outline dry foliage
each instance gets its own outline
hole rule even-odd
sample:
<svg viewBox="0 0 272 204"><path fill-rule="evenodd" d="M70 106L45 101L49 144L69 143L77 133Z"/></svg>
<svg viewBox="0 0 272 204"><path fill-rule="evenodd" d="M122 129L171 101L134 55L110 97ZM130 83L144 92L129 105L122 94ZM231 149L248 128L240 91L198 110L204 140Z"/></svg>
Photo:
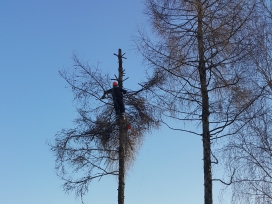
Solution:
<svg viewBox="0 0 272 204"><path fill-rule="evenodd" d="M132 129L127 132L127 123L120 124L116 122L116 118L112 100L110 97L105 100L100 99L103 94L104 90L109 89L110 80L108 75L101 75L102 71L95 67L91 67L87 64L82 64L78 58L74 55L74 68L72 74L65 71L60 72L61 75L72 89L75 101L80 108L78 110L79 115L75 122L76 127L72 129L67 129L63 130L56 135L55 143L51 145L51 149L56 157L56 169L59 175L65 182L63 186L66 192L74 191L76 195L82 197L88 190L88 186L95 178L100 179L106 175L118 175L118 169L119 127L123 128L125 133L125 164L127 170L132 164L142 143L144 135L153 128L158 128L159 124L154 110L149 104L143 93L144 89L137 91L129 91L124 97L127 121L131 124Z"/></svg>
<svg viewBox="0 0 272 204"><path fill-rule="evenodd" d="M211 164L218 164L219 160L214 148L225 144L225 139L236 134L243 126L241 119L245 124L253 118L245 116L246 111L261 99L266 87L255 82L256 69L252 66L253 61L250 55L253 47L257 45L254 30L255 26L254 22L258 19L257 0L211 0L207 1L197 0L145 0L146 8L145 12L150 21L152 38L142 31L135 39L138 50L142 55L150 69L148 71L150 81L157 78L162 80L149 87L152 104L160 111L163 122L173 129L188 132L200 136L203 142L204 182L204 204L212 204L212 180L221 181L225 184L229 183L218 179L213 179L211 171L215 167ZM169 119L177 120L178 127L168 125ZM187 124L192 123L193 127Z"/></svg>

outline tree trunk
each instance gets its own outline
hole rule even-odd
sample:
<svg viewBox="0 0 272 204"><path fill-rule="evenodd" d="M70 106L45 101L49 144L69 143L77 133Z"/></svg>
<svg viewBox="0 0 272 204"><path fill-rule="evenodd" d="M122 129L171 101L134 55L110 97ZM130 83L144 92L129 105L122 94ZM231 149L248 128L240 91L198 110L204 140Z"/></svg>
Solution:
<svg viewBox="0 0 272 204"><path fill-rule="evenodd" d="M205 65L204 50L203 29L202 31L203 25L203 9L202 4L200 0L197 1L198 15L198 31L197 29L199 60L199 65L198 69L200 78L201 93L202 99L202 130L203 150L204 172L204 204L211 204L213 203L212 198L212 185L211 162L211 145L210 141L209 118L209 100L207 87L206 70Z"/></svg>
<svg viewBox="0 0 272 204"><path fill-rule="evenodd" d="M125 142L124 133L124 123L123 118L120 118L119 121L119 174L118 181L119 179L118 186L118 204L124 204L124 200L125 182L125 155L124 140ZM120 48L118 51L118 58L119 66L118 70L119 72L118 83L120 88L123 88L123 77L124 71L122 65L122 52Z"/></svg>
<svg viewBox="0 0 272 204"><path fill-rule="evenodd" d="M119 125L120 131L119 129L120 139L119 156L119 173L118 194L118 204L124 204L124 199L125 181L124 175L125 173L125 155L123 142L121 138L121 137L123 134L122 128L122 124Z"/></svg>

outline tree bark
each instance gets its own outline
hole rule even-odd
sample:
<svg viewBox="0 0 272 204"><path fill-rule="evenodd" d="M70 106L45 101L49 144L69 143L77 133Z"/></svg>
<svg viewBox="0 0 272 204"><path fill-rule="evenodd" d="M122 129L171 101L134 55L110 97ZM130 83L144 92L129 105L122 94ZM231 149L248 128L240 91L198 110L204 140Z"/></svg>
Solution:
<svg viewBox="0 0 272 204"><path fill-rule="evenodd" d="M205 65L204 50L203 29L203 8L202 4L200 0L197 1L198 17L198 28L197 32L199 60L199 65L198 69L200 78L201 93L202 99L202 129L203 151L204 173L204 204L211 204L213 203L212 196L212 185L211 162L211 145L210 141L209 118L209 100L207 86L206 69Z"/></svg>
<svg viewBox="0 0 272 204"><path fill-rule="evenodd" d="M119 173L118 194L118 204L124 204L124 199L125 181L124 175L125 173L125 160L124 147L123 142L121 138L123 134L122 128L122 124L119 125L120 131L119 129L120 139L119 156Z"/></svg>
<svg viewBox="0 0 272 204"><path fill-rule="evenodd" d="M118 204L124 204L124 200L125 182L125 155L124 140L125 142L124 133L124 123L123 118L120 118L119 121L119 164L118 190ZM124 71L122 65L122 52L120 48L118 51L118 56L117 54L119 66L118 70L119 74L118 79L118 83L120 88L123 88L123 77Z"/></svg>

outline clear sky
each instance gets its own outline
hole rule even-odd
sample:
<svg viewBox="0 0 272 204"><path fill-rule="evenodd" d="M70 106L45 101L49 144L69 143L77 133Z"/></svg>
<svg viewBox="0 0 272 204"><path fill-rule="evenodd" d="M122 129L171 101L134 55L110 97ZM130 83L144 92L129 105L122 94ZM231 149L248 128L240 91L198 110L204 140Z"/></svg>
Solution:
<svg viewBox="0 0 272 204"><path fill-rule="evenodd" d="M132 36L137 35L137 24L148 24L143 13L143 2L134 0L97 1L89 0L0 0L0 7L0 140L0 204L77 204L82 202L73 195L66 195L61 188L62 181L56 176L54 168L54 158L46 142L53 142L55 134L63 128L73 127L73 121L77 116L72 94L69 88L65 88L65 81L59 76L58 71L72 66L71 54L76 53L92 65L98 65L103 71L117 74L117 59L114 55L120 47L126 54L127 60L124 61L124 67L129 78L124 86L130 89L136 87L137 82L144 79L142 62L141 58L133 49ZM203 188L202 151L201 138L180 132L174 132L162 127L162 129L147 135L133 168L129 170L126 181L125 203L130 204L180 204L184 203L193 204L203 203ZM85 197L86 204L106 204L117 203L117 180L113 177L105 177L100 182L94 181L90 187L89 192ZM218 187L215 185L214 203L218 203Z"/></svg>

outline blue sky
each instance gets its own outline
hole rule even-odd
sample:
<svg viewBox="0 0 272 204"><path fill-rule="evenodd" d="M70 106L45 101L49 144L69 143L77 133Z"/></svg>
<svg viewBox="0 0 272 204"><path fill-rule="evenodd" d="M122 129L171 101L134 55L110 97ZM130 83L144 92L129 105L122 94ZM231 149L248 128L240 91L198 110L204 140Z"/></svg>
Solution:
<svg viewBox="0 0 272 204"><path fill-rule="evenodd" d="M143 2L133 0L102 1L82 0L27 0L23 1L7 0L0 0L0 88L1 92L0 103L0 159L1 163L0 174L0 203L7 204L73 204L82 203L73 194L68 195L63 192L61 187L62 181L56 176L54 168L54 158L48 147L47 142L53 141L55 134L63 128L73 127L73 121L76 117L76 112L71 91L67 88L64 80L59 76L58 71L72 66L71 54L76 53L82 58L93 65L98 65L104 72L116 73L118 65L115 55L120 47L126 54L127 60L124 61L124 67L129 78L125 86L130 89L137 87L136 83L144 78L142 60L133 49L132 36L137 35L137 24L148 24L143 13ZM174 204L187 203L194 204L203 203L203 189L202 152L201 139L195 136L163 128L147 136L133 167L129 171L126 181L126 189L125 202L132 204L140 203L145 204L162 204L169 203ZM99 182L95 181L91 184L88 195L84 196L87 204L107 203L117 203L117 180L113 177L106 177ZM218 203L218 188L215 184L214 203Z"/></svg>

